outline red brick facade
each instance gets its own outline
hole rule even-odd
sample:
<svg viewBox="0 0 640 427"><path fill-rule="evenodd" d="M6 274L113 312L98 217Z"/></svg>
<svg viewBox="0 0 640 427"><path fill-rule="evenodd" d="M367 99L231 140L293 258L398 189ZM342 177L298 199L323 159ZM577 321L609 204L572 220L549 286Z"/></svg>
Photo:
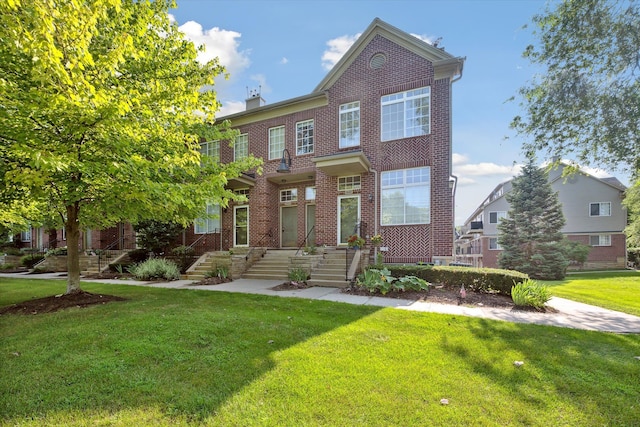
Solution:
<svg viewBox="0 0 640 427"><path fill-rule="evenodd" d="M326 100L322 106L281 114L275 113L263 120L259 116L266 106L227 117L240 132L248 135L249 152L264 159L263 175L257 177L249 192L249 246L266 241L276 247L288 246L282 240L281 210L283 206L295 206L297 214L297 246L304 245L307 228L307 204L315 204L315 243L331 246L338 246L338 198L342 195L360 195L361 234L367 238L378 232L383 238L383 246L388 248L385 257L386 262L431 261L434 256L447 257L452 255L453 245L452 195L449 186L451 158L450 101L453 72L436 80L433 61L425 58L432 54L430 45L422 52L398 42L397 37L407 39L412 37L379 21L375 21L354 48L359 53L332 71L332 83L321 88ZM430 166L430 220L429 224L380 226L380 175L386 171L412 168ZM430 86L430 134L381 142L381 96ZM338 177L315 166L317 158L361 150L372 166L360 175L362 189L347 193L338 191ZM360 146L340 149L339 144L339 106L352 101L360 101ZM285 127L285 147L292 156L291 174L276 174L281 157L268 161L269 129L278 126ZM296 122L314 119L314 153L296 156ZM279 198L280 190L297 189L298 201L284 205ZM385 64L377 69L370 66L371 57L381 53L386 59ZM223 228L232 227L233 213L231 207L222 217ZM232 149L221 143L221 161L233 159ZM306 187L316 187L316 200L305 201ZM286 112L287 101L277 105ZM455 59L460 62L455 72L459 73L463 60ZM290 176L295 176L297 182L289 183ZM409 45L421 45L414 40ZM360 41L368 35L369 41ZM390 30L395 37L388 37ZM451 56L438 50L442 55ZM345 171L345 176L353 174Z"/></svg>

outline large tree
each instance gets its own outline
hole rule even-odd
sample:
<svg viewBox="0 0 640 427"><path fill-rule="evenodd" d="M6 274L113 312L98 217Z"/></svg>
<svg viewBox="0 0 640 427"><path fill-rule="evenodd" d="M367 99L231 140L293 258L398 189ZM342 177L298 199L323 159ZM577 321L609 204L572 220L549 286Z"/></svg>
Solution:
<svg viewBox="0 0 640 427"><path fill-rule="evenodd" d="M202 89L214 85L214 78L225 71L216 59L203 65L196 59L198 51L170 20L168 12L175 4L168 0L28 0L0 1L0 129L1 161L0 210L26 206L33 222L55 213L66 229L68 246L68 294L79 291L78 245L80 229L106 227L122 221L136 222L146 219L187 223L204 214L207 202L225 205L234 195L224 187L228 180L260 163L251 156L241 161L225 165L199 157L199 138L233 141L234 133L224 124L212 125L219 104L213 91Z"/></svg>
<svg viewBox="0 0 640 427"><path fill-rule="evenodd" d="M563 236L560 230L566 224L557 193L554 193L549 183L546 171L534 165L534 161L530 160L523 168L522 173L512 180L512 189L505 196L510 205L507 217L502 219L498 225L499 232L498 242L502 248L498 261L501 268L520 271L538 279L560 279L564 277L568 263L563 251Z"/></svg>
<svg viewBox="0 0 640 427"><path fill-rule="evenodd" d="M640 171L640 4L635 0L566 0L559 2L550 2L544 13L533 17L534 33L538 42L525 48L524 56L544 71L519 91L524 114L513 119L512 128L532 139L523 146L529 155L542 150L552 157L572 156L580 163L625 170L636 176Z"/></svg>

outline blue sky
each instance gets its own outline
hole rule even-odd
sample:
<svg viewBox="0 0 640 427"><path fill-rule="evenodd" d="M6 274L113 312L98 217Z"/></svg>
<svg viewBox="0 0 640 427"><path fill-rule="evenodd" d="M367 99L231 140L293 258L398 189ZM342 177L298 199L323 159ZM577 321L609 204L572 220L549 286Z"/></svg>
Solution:
<svg viewBox="0 0 640 427"><path fill-rule="evenodd" d="M217 79L215 89L223 105L220 116L243 110L248 90L261 88L262 96L270 104L310 93L358 36L377 17L402 30L430 42L441 38L439 45L452 55L466 57L462 79L453 85L453 133L454 173L460 178L456 201L456 225L462 224L496 185L516 175L524 158L520 149L521 140L509 128L510 120L520 112L518 102L505 102L535 75L536 70L521 55L526 46L533 41L530 30L523 28L535 13L543 13L546 2L542 0L452 0L448 1L414 0L178 0L178 8L172 11L172 16L186 35L198 45L204 44L207 50L202 59L218 56L230 75L228 80ZM602 171L587 170L597 176L612 175ZM629 180L617 173L618 178L627 186Z"/></svg>

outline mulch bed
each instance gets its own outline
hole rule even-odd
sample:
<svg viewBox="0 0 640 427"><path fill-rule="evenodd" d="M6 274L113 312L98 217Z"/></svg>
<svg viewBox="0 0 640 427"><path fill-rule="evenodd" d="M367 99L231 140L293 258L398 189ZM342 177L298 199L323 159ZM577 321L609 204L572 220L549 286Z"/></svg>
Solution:
<svg viewBox="0 0 640 427"><path fill-rule="evenodd" d="M73 307L77 307L81 308L97 304L104 304L115 301L125 301L126 299L118 296L97 294L82 291L71 294L65 294L29 300L16 304L0 308L0 315L11 314L19 314L34 315L53 312Z"/></svg>

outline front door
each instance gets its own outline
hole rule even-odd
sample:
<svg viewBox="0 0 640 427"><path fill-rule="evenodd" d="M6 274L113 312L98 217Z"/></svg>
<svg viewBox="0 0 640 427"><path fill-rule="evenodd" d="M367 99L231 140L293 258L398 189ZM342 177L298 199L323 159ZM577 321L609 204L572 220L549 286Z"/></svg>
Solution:
<svg viewBox="0 0 640 427"><path fill-rule="evenodd" d="M281 223L282 234L281 247L297 247L297 206L292 206L284 207L284 205L281 209Z"/></svg>
<svg viewBox="0 0 640 427"><path fill-rule="evenodd" d="M248 246L249 242L249 232L248 228L249 224L249 206L235 206L234 209L234 246Z"/></svg>
<svg viewBox="0 0 640 427"><path fill-rule="evenodd" d="M350 235L358 233L357 227L359 221L360 203L360 199L359 195L341 196L338 199L338 244L347 244L348 238Z"/></svg>

